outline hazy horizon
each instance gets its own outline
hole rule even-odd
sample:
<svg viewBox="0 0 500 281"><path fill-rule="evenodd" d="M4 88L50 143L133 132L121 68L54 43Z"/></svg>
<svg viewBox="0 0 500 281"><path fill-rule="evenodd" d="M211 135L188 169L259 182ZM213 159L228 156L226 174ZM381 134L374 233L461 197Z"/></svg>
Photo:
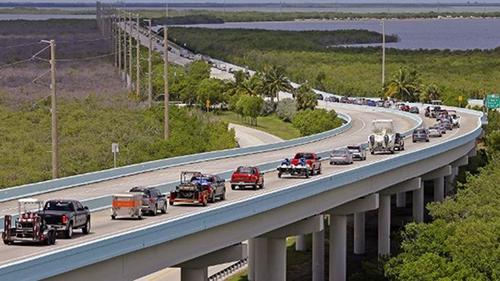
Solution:
<svg viewBox="0 0 500 281"><path fill-rule="evenodd" d="M276 3L295 4L314 3L323 4L328 3L333 4L337 3L342 4L359 4L363 3L370 4L382 4L386 5L395 4L434 4L438 5L447 4L465 4L469 3L476 4L499 4L500 0L482 0L478 1L470 0L471 1L463 0L417 0L419 1L411 0L391 0L387 1L379 0L346 0L342 1L330 0L288 0L284 1L274 0L245 0L241 1L233 0L170 0L166 1L156 0L132 0L122 1L102 0L99 2L108 3L115 3L119 2L124 3L182 3L187 4L191 3L196 4L234 4L257 3ZM59 3L57 4L65 3L69 3L73 4L78 3L95 3L95 0L79 0L75 1L61 0L24 0L20 1L4 0L0 0L0 3Z"/></svg>

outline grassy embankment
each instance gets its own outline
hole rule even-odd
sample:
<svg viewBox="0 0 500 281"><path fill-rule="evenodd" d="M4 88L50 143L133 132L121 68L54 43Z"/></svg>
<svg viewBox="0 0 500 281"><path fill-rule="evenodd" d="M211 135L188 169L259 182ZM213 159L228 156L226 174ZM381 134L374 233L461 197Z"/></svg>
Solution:
<svg viewBox="0 0 500 281"><path fill-rule="evenodd" d="M285 122L278 118L274 115L261 117L258 117L257 126L250 126L242 120L242 118L235 113L230 111L223 111L218 113L217 117L224 122L247 126L272 134L285 140L287 140L300 137L300 133L297 129L293 127L291 123Z"/></svg>

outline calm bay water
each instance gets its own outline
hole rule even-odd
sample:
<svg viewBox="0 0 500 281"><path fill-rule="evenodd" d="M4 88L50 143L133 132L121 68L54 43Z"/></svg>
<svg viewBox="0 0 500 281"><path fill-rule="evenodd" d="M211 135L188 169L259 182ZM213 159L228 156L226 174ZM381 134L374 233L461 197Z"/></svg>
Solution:
<svg viewBox="0 0 500 281"><path fill-rule="evenodd" d="M396 34L399 38L399 42L386 44L387 48L410 49L444 49L457 50L480 49L492 49L500 46L500 19L415 19L411 20L386 20L386 34ZM189 26L212 28L233 28L300 31L300 30L329 30L352 29L364 29L382 33L382 28L379 20L361 20L357 21L305 21L283 22L253 22L191 25ZM0 20L45 20L50 18L87 19L95 19L95 15L54 15L32 14L0 14ZM362 46L379 45L379 44L361 45Z"/></svg>
<svg viewBox="0 0 500 281"><path fill-rule="evenodd" d="M427 20L416 19L412 20L386 20L386 34L396 34L399 38L399 42L386 44L387 48L410 49L445 49L456 50L479 49L492 49L500 46L500 19L429 19ZM191 25L196 27L217 28L233 28L256 29L301 31L302 30L330 30L353 29L364 29L382 33L382 28L379 20L365 20L363 21L306 21L284 22L260 22L238 23L211 24Z"/></svg>

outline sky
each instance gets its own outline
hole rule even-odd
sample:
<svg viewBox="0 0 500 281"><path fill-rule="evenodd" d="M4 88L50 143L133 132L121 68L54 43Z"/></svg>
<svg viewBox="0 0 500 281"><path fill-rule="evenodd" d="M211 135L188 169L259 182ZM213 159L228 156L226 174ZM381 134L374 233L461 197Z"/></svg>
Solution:
<svg viewBox="0 0 500 281"><path fill-rule="evenodd" d="M301 3L353 3L385 3L383 4L392 3L409 3L413 4L418 3L433 3L437 4L438 2L442 4L447 3L462 3L464 4L468 2L474 3L475 2L483 4L491 3L500 4L500 0L427 0L284 0L231 0L170 0L166 1L156 0L126 0L120 2L131 3L216 3L221 4L225 2L228 3ZM95 3L95 0L78 0L74 1L66 0L0 0L0 3L16 2L17 3L23 2L52 3ZM104 3L116 3L116 0L100 0Z"/></svg>

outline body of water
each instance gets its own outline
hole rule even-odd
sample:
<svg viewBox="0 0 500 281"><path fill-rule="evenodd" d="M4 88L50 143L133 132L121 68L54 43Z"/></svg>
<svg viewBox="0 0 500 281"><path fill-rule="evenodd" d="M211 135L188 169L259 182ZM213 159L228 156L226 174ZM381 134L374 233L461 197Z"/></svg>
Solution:
<svg viewBox="0 0 500 281"><path fill-rule="evenodd" d="M480 49L492 49L500 46L500 19L416 19L412 20L386 20L386 35L397 35L400 40L396 43L389 43L385 45L389 48L410 49L444 49L457 50ZM238 23L210 24L190 25L195 27L218 28L233 28L256 29L300 31L305 30L327 30L364 29L377 32L382 33L381 21L377 20L364 20L362 21L305 21L283 22L260 22Z"/></svg>
<svg viewBox="0 0 500 281"><path fill-rule="evenodd" d="M72 15L50 14L0 14L0 20L38 20L59 19L96 19L96 15Z"/></svg>

